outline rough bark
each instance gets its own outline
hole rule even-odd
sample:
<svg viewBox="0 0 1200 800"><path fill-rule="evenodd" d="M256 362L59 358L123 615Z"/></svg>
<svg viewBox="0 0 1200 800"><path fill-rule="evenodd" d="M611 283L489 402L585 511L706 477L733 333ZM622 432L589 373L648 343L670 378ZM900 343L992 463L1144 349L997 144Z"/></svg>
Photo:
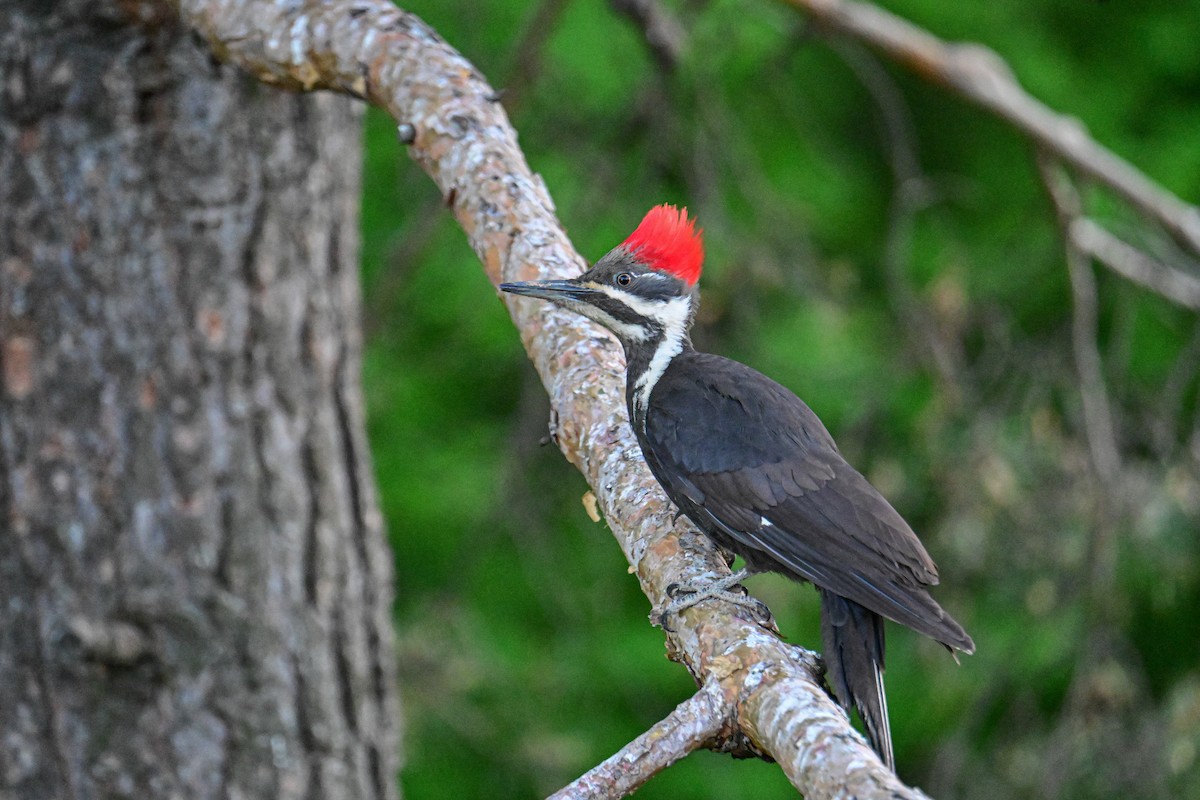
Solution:
<svg viewBox="0 0 1200 800"><path fill-rule="evenodd" d="M395 797L396 724L390 619L391 569L366 451L359 381L358 282L359 109L345 98L278 93L219 63L158 3L65 1L3 4L0 14L0 542L0 798L181 797Z"/></svg>

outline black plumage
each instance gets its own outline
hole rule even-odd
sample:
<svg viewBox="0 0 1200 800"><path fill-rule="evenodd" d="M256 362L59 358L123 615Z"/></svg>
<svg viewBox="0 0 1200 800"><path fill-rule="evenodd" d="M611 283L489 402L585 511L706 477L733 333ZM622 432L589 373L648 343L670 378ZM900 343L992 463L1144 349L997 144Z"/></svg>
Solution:
<svg viewBox="0 0 1200 800"><path fill-rule="evenodd" d="M688 349L675 358L651 392L643 431L635 430L652 471L681 509L721 545L744 557L751 571L776 571L811 582L964 652L974 647L965 633L930 597L925 587L938 584L937 568L910 527L874 487L843 459L827 429L805 403L781 385L741 363ZM698 447L694 443L707 440L714 446Z"/></svg>
<svg viewBox="0 0 1200 800"><path fill-rule="evenodd" d="M750 572L773 571L813 583L821 590L823 646L830 684L842 705L857 707L876 749L891 766L891 744L882 679L885 646L882 615L928 636L955 650L973 652L971 637L932 599L925 587L938 584L937 568L907 523L863 476L843 459L827 429L805 403L781 385L739 362L687 349L674 358L650 394L644 426L634 426L651 470L679 508L719 545L743 557Z"/></svg>
<svg viewBox="0 0 1200 800"><path fill-rule="evenodd" d="M884 616L928 636L954 651L974 652L972 639L932 598L926 588L939 583L936 566L908 524L869 482L843 459L832 437L812 410L788 389L742 363L694 350L687 335L699 300L695 288L702 256L699 239L685 215L662 205L650 212L634 234L576 280L502 284L504 291L552 300L608 327L620 338L627 356L627 400L631 423L651 470L675 505L718 545L744 558L748 572L774 571L816 585L822 598L822 638L829 683L842 706L857 708L874 747L890 768L894 766L882 675L884 664ZM698 589L695 601L724 593ZM676 613L689 605L687 599L673 605Z"/></svg>

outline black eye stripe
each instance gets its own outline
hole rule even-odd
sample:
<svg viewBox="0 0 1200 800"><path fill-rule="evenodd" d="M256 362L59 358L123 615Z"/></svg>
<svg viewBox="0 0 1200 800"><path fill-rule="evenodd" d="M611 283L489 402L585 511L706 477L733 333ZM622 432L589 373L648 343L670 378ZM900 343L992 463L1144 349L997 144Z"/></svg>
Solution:
<svg viewBox="0 0 1200 800"><path fill-rule="evenodd" d="M640 325L651 330L656 330L662 328L654 319L647 319L626 303L614 298L605 296L596 298L592 304L597 308L601 310L618 322Z"/></svg>

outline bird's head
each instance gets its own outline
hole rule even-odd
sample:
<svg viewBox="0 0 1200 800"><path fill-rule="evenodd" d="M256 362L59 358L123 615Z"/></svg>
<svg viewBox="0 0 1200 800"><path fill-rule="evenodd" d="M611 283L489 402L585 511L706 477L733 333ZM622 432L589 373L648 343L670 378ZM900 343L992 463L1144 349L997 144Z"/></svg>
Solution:
<svg viewBox="0 0 1200 800"><path fill-rule="evenodd" d="M660 205L651 209L631 235L576 279L504 283L498 288L509 293L545 299L576 312L612 330L626 347L657 340L666 335L678 338L685 335L694 314L697 297L696 285L702 269L703 253L701 233L685 211L669 205Z"/></svg>

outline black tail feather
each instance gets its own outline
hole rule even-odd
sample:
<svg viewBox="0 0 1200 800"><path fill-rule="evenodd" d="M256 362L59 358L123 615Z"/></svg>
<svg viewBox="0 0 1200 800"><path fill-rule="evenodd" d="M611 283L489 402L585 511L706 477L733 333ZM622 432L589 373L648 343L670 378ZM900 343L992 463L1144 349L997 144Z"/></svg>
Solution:
<svg viewBox="0 0 1200 800"><path fill-rule="evenodd" d="M828 681L841 705L849 710L852 705L862 717L870 743L890 770L895 768L886 699L883 682L884 658L884 621L882 617L857 603L825 590L820 590L822 598L822 630L824 653Z"/></svg>

